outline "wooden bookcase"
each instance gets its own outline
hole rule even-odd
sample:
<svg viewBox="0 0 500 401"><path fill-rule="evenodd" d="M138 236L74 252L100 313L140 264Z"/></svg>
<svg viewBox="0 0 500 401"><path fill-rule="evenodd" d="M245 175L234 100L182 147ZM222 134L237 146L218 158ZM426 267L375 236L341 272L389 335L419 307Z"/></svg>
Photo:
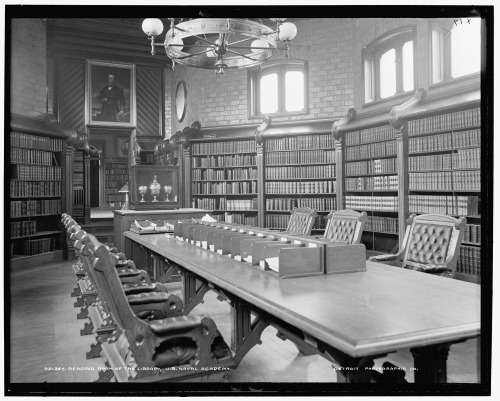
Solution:
<svg viewBox="0 0 500 401"><path fill-rule="evenodd" d="M9 214L10 220L9 251L12 269L13 268L63 259L62 243L63 235L60 225L60 216L63 211L64 184L65 180L63 167L66 136L43 121L14 116L11 120L10 142L10 209Z"/></svg>
<svg viewBox="0 0 500 401"><path fill-rule="evenodd" d="M275 229L286 229L290 218L290 211L295 207L308 207L318 210L318 215L312 230L318 231L324 230L326 223L326 217L329 212L337 209L336 194L336 158L333 135L329 134L310 134L306 135L287 136L279 138L265 137L264 142L265 210L265 227Z"/></svg>
<svg viewBox="0 0 500 401"><path fill-rule="evenodd" d="M257 176L256 145L253 139L222 141L209 141L193 143L191 147L191 166L192 208L214 210L213 217L221 221L257 226Z"/></svg>
<svg viewBox="0 0 500 401"><path fill-rule="evenodd" d="M419 118L408 120L407 125L408 139L409 213L424 213L433 212L455 216L467 217L467 225L457 265L457 277L468 281L479 282L481 274L481 260L480 255L481 233L480 199L481 185L481 114L479 106L435 114L428 114Z"/></svg>
<svg viewBox="0 0 500 401"><path fill-rule="evenodd" d="M396 130L388 124L347 131L344 136L343 152L344 164L344 208L367 212L368 218L362 240L368 250L372 250L384 252L392 252L398 243L398 223L399 219L398 198L398 165L396 135Z"/></svg>
<svg viewBox="0 0 500 401"><path fill-rule="evenodd" d="M78 150L74 152L73 159L73 180L72 185L73 195L72 216L75 220L80 222L84 222L85 216L85 157L84 150Z"/></svg>
<svg viewBox="0 0 500 401"><path fill-rule="evenodd" d="M129 178L128 164L127 160L113 159L106 159L104 162L104 175L105 179L104 198L104 208L121 209L125 202L126 198L124 193L117 192L128 182Z"/></svg>

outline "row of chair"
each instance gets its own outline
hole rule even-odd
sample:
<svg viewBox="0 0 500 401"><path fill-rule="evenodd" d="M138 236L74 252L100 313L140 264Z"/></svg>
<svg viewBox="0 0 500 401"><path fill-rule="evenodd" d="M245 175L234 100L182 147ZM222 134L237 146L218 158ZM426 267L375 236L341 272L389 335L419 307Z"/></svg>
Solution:
<svg viewBox="0 0 500 401"><path fill-rule="evenodd" d="M122 381L178 381L198 379L205 381L209 375L219 377L235 366L231 351L218 331L214 321L208 317L200 316L182 316L183 304L179 297L169 293L163 284L152 283L146 272L137 268L133 261L127 260L124 254L99 242L92 234L87 233L68 215L64 213L62 220L73 244L77 260L73 266L79 279L80 304L87 313L80 312L79 316L87 315L92 320L93 332L97 334L98 342L91 351L92 356L97 356L102 350L109 370L101 375L99 381L109 380Z"/></svg>

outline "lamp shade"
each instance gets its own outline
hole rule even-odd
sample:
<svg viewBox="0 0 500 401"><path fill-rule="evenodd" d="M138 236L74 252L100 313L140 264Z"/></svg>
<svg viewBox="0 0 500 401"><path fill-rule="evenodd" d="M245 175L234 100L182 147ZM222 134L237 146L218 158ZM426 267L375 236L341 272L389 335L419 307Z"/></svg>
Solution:
<svg viewBox="0 0 500 401"><path fill-rule="evenodd" d="M214 50L214 47L210 46L208 47L207 47L206 51L207 51L206 55L208 56L206 57L210 57L214 58L217 57L217 56Z"/></svg>
<svg viewBox="0 0 500 401"><path fill-rule="evenodd" d="M129 184L128 182L117 192L122 193L129 193Z"/></svg>
<svg viewBox="0 0 500 401"><path fill-rule="evenodd" d="M252 52L258 52L262 50L261 48L267 48L269 47L269 43L265 40L263 39L259 39L254 41L251 43L251 48Z"/></svg>
<svg viewBox="0 0 500 401"><path fill-rule="evenodd" d="M148 18L144 20L142 24L142 28L145 34L149 36L153 36L155 37L159 35L163 32L163 24L160 19L156 18Z"/></svg>
<svg viewBox="0 0 500 401"><path fill-rule="evenodd" d="M290 41L294 39L297 33L297 29L295 25L294 24L289 22L284 22L279 28L279 40L282 41Z"/></svg>

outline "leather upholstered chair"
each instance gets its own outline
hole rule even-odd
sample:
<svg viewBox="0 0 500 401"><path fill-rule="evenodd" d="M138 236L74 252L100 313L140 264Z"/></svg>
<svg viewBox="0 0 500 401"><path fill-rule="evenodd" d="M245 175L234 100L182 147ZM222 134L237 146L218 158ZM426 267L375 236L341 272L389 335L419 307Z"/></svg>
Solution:
<svg viewBox="0 0 500 401"><path fill-rule="evenodd" d="M407 221L407 227L403 241L398 253L393 255L381 255L370 257L369 260L379 262L392 262L391 264L409 269L453 278L455 274L457 261L466 223L466 218L455 218L447 215L431 214L425 214L421 215L411 215Z"/></svg>
<svg viewBox="0 0 500 401"><path fill-rule="evenodd" d="M92 235L88 234L83 238L84 248L83 257L89 259L87 264L94 271L99 288L122 334L120 341L110 342L103 344L103 349L112 369L128 371L128 376L125 380L138 379L150 376L158 376L152 379L162 381L183 376L206 375L223 367L233 368L235 364L232 354L211 318L200 316L181 316L147 321L139 319L133 312L117 273L118 257ZM185 365L194 369L167 370L172 367Z"/></svg>
<svg viewBox="0 0 500 401"><path fill-rule="evenodd" d="M317 215L317 211L311 208L305 207L301 207L299 208L294 208L291 212L291 217L288 224L287 228L282 234L301 235L310 235L313 226Z"/></svg>
<svg viewBox="0 0 500 401"><path fill-rule="evenodd" d="M365 224L368 218L366 212L358 212L348 209L329 212L328 219L324 234L320 239L327 240L333 242L344 242L348 245L359 244L363 233Z"/></svg>

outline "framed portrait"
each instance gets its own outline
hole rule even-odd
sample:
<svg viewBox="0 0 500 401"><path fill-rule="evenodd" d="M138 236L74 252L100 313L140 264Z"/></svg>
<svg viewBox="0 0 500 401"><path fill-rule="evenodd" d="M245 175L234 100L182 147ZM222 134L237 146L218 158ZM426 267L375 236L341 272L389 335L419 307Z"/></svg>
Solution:
<svg viewBox="0 0 500 401"><path fill-rule="evenodd" d="M116 140L116 157L119 158L128 158L129 154L130 138L128 137L117 137Z"/></svg>
<svg viewBox="0 0 500 401"><path fill-rule="evenodd" d="M135 64L114 63L99 61L87 60L86 100L87 116L87 124L98 126L135 126Z"/></svg>

